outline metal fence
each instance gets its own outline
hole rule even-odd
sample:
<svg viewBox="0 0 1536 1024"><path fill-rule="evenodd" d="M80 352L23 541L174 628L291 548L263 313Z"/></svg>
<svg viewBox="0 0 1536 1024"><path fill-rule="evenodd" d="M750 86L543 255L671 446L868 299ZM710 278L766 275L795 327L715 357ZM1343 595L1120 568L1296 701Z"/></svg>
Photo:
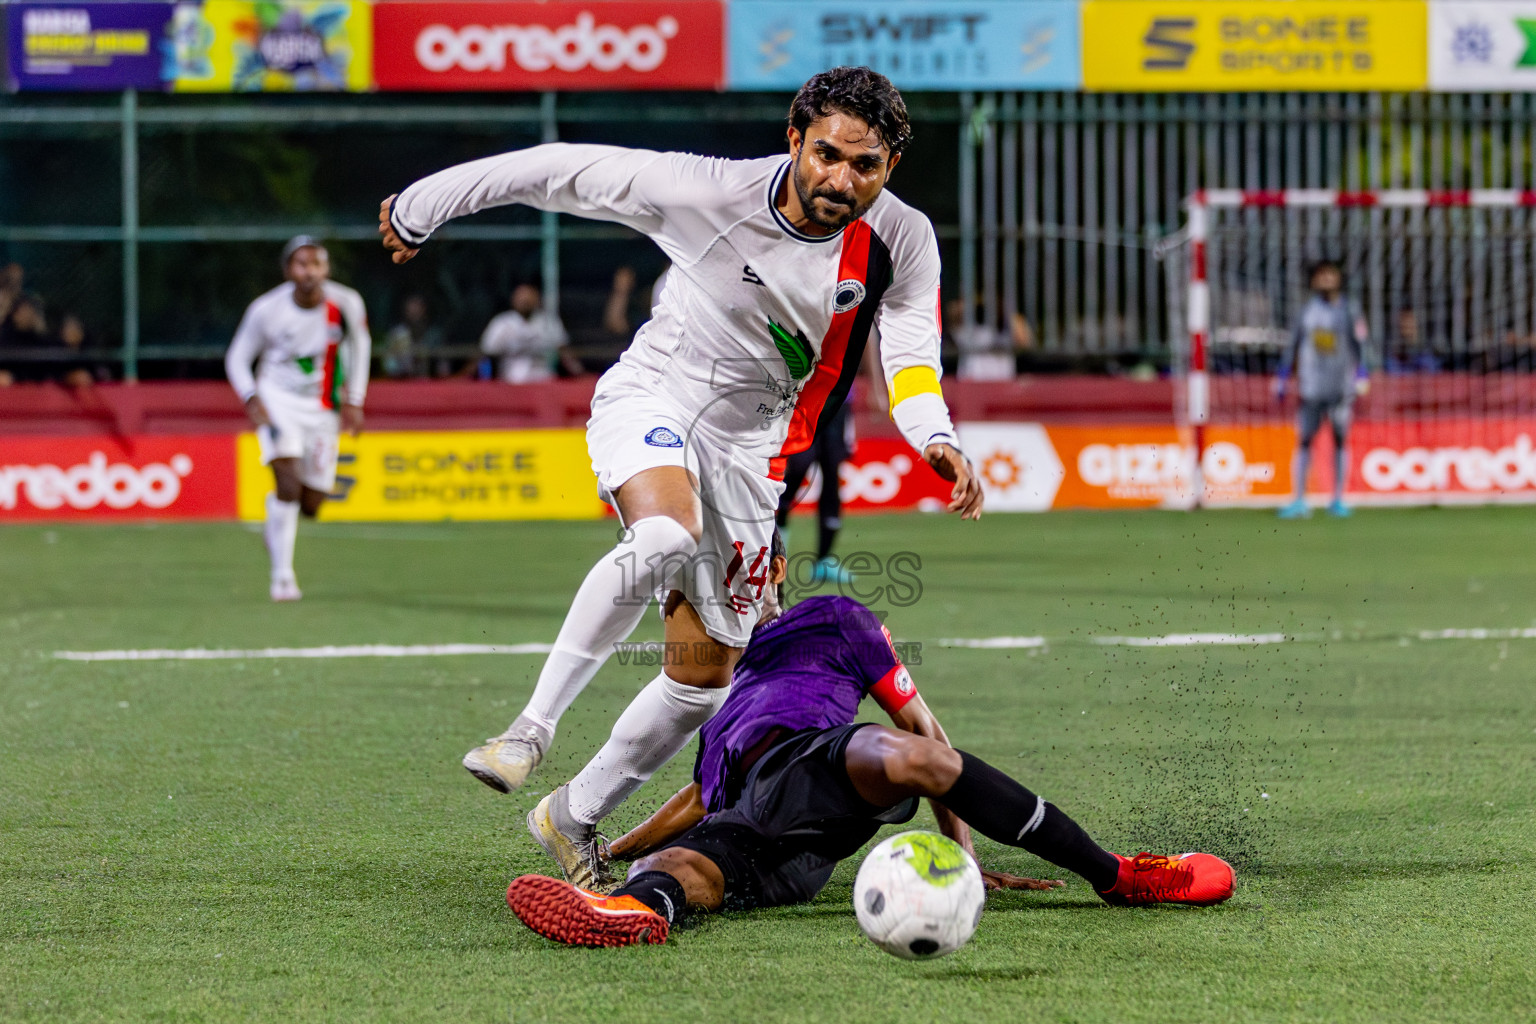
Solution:
<svg viewBox="0 0 1536 1024"><path fill-rule="evenodd" d="M962 197L962 235L962 287L978 297L982 321L1001 329L1010 310L1026 313L1041 352L1072 356L1141 357L1162 363L1177 336L1171 328L1165 269L1156 258L1159 239L1181 230L1184 198L1200 188L1338 188L1356 191L1395 188L1463 189L1531 187L1534 98L1529 94L1326 94L1302 93L1168 94L994 93L964 98L973 149L963 171L970 183ZM1357 270L1371 279L1391 275L1389 266L1365 265ZM1369 260L1395 259L1389 247L1375 245Z"/></svg>
<svg viewBox="0 0 1536 1024"><path fill-rule="evenodd" d="M1520 187L1530 184L1533 96L1525 94L1092 94L1070 93L921 94L908 97L920 137L895 183L898 192L927 211L938 225L950 294L976 298L965 314L1002 329L1014 310L1028 318L1040 356L1084 363L1166 361L1174 337L1158 240L1180 229L1183 197L1199 188L1333 187L1346 189ZM212 134L284 134L293 152L343 134L373 153L332 189L356 199L401 178L470 155L556 137L700 149L742 156L769 152L777 144L788 96L748 95L446 97L139 98L130 92L119 99L0 98L0 260L50 245L56 263L121 303L106 303L108 355L132 377L143 359L211 358L232 325L211 314L196 326L156 313L145 332L145 296L171 251L205 253L207 288L218 287L217 247L275 243L303 229L356 245L358 276L375 228L355 212L301 207L274 211L236 197L232 211L218 205L206 185L181 180L194 143ZM636 239L622 228L511 212L445 229L442 240L476 247L455 266L476 273L499 246L529 252L548 293ZM77 156L22 189L15 182L41 173L28 148L44 138L79 143ZM446 301L484 315L455 282L439 282ZM392 306L388 285L361 283L371 306ZM493 292L518 270L503 268L482 291ZM411 156L397 156L412 139L419 143Z"/></svg>

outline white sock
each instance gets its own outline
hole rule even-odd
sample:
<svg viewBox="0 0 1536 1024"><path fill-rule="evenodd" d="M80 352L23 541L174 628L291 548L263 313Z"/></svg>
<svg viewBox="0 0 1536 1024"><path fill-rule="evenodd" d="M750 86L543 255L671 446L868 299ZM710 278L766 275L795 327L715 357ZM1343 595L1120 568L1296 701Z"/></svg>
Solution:
<svg viewBox="0 0 1536 1024"><path fill-rule="evenodd" d="M638 520L626 531L625 539L596 562L580 586L523 714L551 737L559 719L613 651L614 645L628 637L638 624L659 585L672 577L697 548L697 542L678 522L662 515Z"/></svg>
<svg viewBox="0 0 1536 1024"><path fill-rule="evenodd" d="M274 579L290 579L294 577L293 558L300 511L298 502L280 501L275 493L268 493L266 500L266 518L263 531L271 562L271 574Z"/></svg>
<svg viewBox="0 0 1536 1024"><path fill-rule="evenodd" d="M610 738L568 786L570 813L579 823L596 824L631 796L653 773L689 744L697 730L715 714L729 695L730 687L707 689L678 683L663 672L640 692L615 723Z"/></svg>

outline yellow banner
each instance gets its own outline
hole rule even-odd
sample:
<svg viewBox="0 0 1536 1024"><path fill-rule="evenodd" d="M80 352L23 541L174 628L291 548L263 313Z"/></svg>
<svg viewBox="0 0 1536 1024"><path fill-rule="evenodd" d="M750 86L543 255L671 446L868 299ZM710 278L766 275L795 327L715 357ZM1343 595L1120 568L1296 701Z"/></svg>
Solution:
<svg viewBox="0 0 1536 1024"><path fill-rule="evenodd" d="M172 87L175 91L216 92L368 91L372 86L373 40L371 5L363 0L288 0L282 3L245 0L207 0L203 4L181 3L175 5L171 30L173 57Z"/></svg>
<svg viewBox="0 0 1536 1024"><path fill-rule="evenodd" d="M1166 3L1153 0L1084 0L1082 11L1084 83L1089 90L1161 91L1246 90L1421 90L1427 82L1427 4L1421 0L1357 0L1348 3L1304 0L1240 3L1206 0Z"/></svg>
<svg viewBox="0 0 1536 1024"><path fill-rule="evenodd" d="M606 507L599 498L582 428L516 431L414 432L366 432L357 439L342 436L333 498L324 505L319 518L331 521L398 521L600 519ZM262 520L265 496L273 487L271 471L261 465L258 442L253 433L238 438L238 506L241 519Z"/></svg>

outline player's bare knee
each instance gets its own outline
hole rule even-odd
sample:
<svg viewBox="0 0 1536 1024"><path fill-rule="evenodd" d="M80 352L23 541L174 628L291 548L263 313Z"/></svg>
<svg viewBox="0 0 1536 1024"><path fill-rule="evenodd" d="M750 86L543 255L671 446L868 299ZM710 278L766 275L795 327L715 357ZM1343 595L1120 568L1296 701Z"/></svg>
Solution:
<svg viewBox="0 0 1536 1024"><path fill-rule="evenodd" d="M924 795L936 796L948 791L958 777L962 766L958 753L946 745L928 738L909 734L893 733L889 741L884 759L887 776L892 783Z"/></svg>
<svg viewBox="0 0 1536 1024"><path fill-rule="evenodd" d="M630 876L646 872L660 872L670 875L682 886L689 905L709 910L717 909L723 901L724 878L720 868L710 859L698 851L679 847L670 847L645 856L633 864Z"/></svg>

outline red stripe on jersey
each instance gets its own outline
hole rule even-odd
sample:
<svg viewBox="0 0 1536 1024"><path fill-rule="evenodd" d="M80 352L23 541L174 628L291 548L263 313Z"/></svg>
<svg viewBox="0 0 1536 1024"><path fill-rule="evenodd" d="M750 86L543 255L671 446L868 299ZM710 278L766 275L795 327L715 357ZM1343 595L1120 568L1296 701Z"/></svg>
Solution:
<svg viewBox="0 0 1536 1024"><path fill-rule="evenodd" d="M810 446L826 400L839 381L853 326L861 303L834 314L821 346L820 356L810 378L801 391L794 409L786 439L779 455L785 456L806 450ZM844 232L837 277L833 284L834 290L843 281L853 279L867 286L871 230L864 221L858 220L849 225Z"/></svg>
<svg viewBox="0 0 1536 1024"><path fill-rule="evenodd" d="M344 322L341 310L336 303L328 301L326 305L326 320L327 342L325 353L321 397L323 406L334 411L340 407L340 378L338 362L339 343L344 329Z"/></svg>

